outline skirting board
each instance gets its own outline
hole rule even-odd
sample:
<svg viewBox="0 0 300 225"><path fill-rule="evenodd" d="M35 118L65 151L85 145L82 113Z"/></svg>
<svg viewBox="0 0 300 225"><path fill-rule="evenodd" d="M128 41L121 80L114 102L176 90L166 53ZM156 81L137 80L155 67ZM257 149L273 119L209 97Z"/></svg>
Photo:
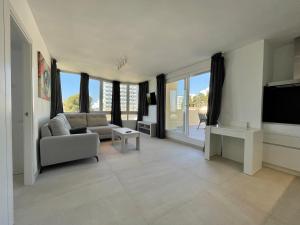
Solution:
<svg viewBox="0 0 300 225"><path fill-rule="evenodd" d="M298 176L300 177L300 172L293 170L289 169L274 165L269 163L263 162L263 167L267 167L272 169L280 171L291 175Z"/></svg>
<svg viewBox="0 0 300 225"><path fill-rule="evenodd" d="M190 146L191 147L195 148L199 150L204 151L204 146L202 146L190 143L180 140L176 139L177 138L167 137L168 139L174 142Z"/></svg>

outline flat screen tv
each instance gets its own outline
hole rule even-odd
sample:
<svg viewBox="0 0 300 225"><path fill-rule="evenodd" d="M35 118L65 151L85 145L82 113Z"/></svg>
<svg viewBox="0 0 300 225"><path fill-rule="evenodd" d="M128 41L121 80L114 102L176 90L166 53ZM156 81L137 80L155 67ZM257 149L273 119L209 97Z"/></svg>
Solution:
<svg viewBox="0 0 300 225"><path fill-rule="evenodd" d="M282 123L293 124L300 124L300 86L273 86L264 88L263 107L263 121L266 122Z"/></svg>
<svg viewBox="0 0 300 225"><path fill-rule="evenodd" d="M149 105L156 105L156 97L155 92L150 92L152 93L148 93L147 96L147 101Z"/></svg>

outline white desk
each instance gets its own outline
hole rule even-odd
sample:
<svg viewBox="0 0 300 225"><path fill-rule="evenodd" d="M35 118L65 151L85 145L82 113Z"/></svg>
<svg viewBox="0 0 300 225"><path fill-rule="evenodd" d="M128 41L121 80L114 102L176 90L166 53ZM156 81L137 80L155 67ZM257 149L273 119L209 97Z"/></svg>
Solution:
<svg viewBox="0 0 300 225"><path fill-rule="evenodd" d="M207 126L205 133L205 158L210 161L211 156L216 155L220 155L221 153L222 144L220 136L227 136L242 139L244 140L244 168L243 170L245 174L251 175L255 174L262 166L262 147L263 135L261 130L259 129L231 127L225 127Z"/></svg>

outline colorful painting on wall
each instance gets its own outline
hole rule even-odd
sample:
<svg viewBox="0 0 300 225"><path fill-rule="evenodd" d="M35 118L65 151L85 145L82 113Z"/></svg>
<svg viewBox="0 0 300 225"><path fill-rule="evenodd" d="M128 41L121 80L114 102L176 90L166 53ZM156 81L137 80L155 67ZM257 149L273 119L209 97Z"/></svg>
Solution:
<svg viewBox="0 0 300 225"><path fill-rule="evenodd" d="M41 52L38 52L38 97L50 101L51 95L51 77L50 68L47 64Z"/></svg>

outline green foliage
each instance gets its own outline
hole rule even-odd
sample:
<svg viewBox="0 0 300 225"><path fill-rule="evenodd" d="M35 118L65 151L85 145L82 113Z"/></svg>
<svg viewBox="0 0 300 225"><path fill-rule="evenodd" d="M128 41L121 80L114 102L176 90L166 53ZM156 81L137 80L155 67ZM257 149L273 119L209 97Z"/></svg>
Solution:
<svg viewBox="0 0 300 225"><path fill-rule="evenodd" d="M80 111L79 106L79 94L77 94L72 96L71 96L64 101L63 104L64 112L78 112ZM92 97L89 97L89 102L91 108L92 101Z"/></svg>
<svg viewBox="0 0 300 225"><path fill-rule="evenodd" d="M190 106L192 107L196 107L201 108L199 107L207 106L208 99L208 95L201 93L198 94L198 95L191 97L190 95L189 103L190 101Z"/></svg>

